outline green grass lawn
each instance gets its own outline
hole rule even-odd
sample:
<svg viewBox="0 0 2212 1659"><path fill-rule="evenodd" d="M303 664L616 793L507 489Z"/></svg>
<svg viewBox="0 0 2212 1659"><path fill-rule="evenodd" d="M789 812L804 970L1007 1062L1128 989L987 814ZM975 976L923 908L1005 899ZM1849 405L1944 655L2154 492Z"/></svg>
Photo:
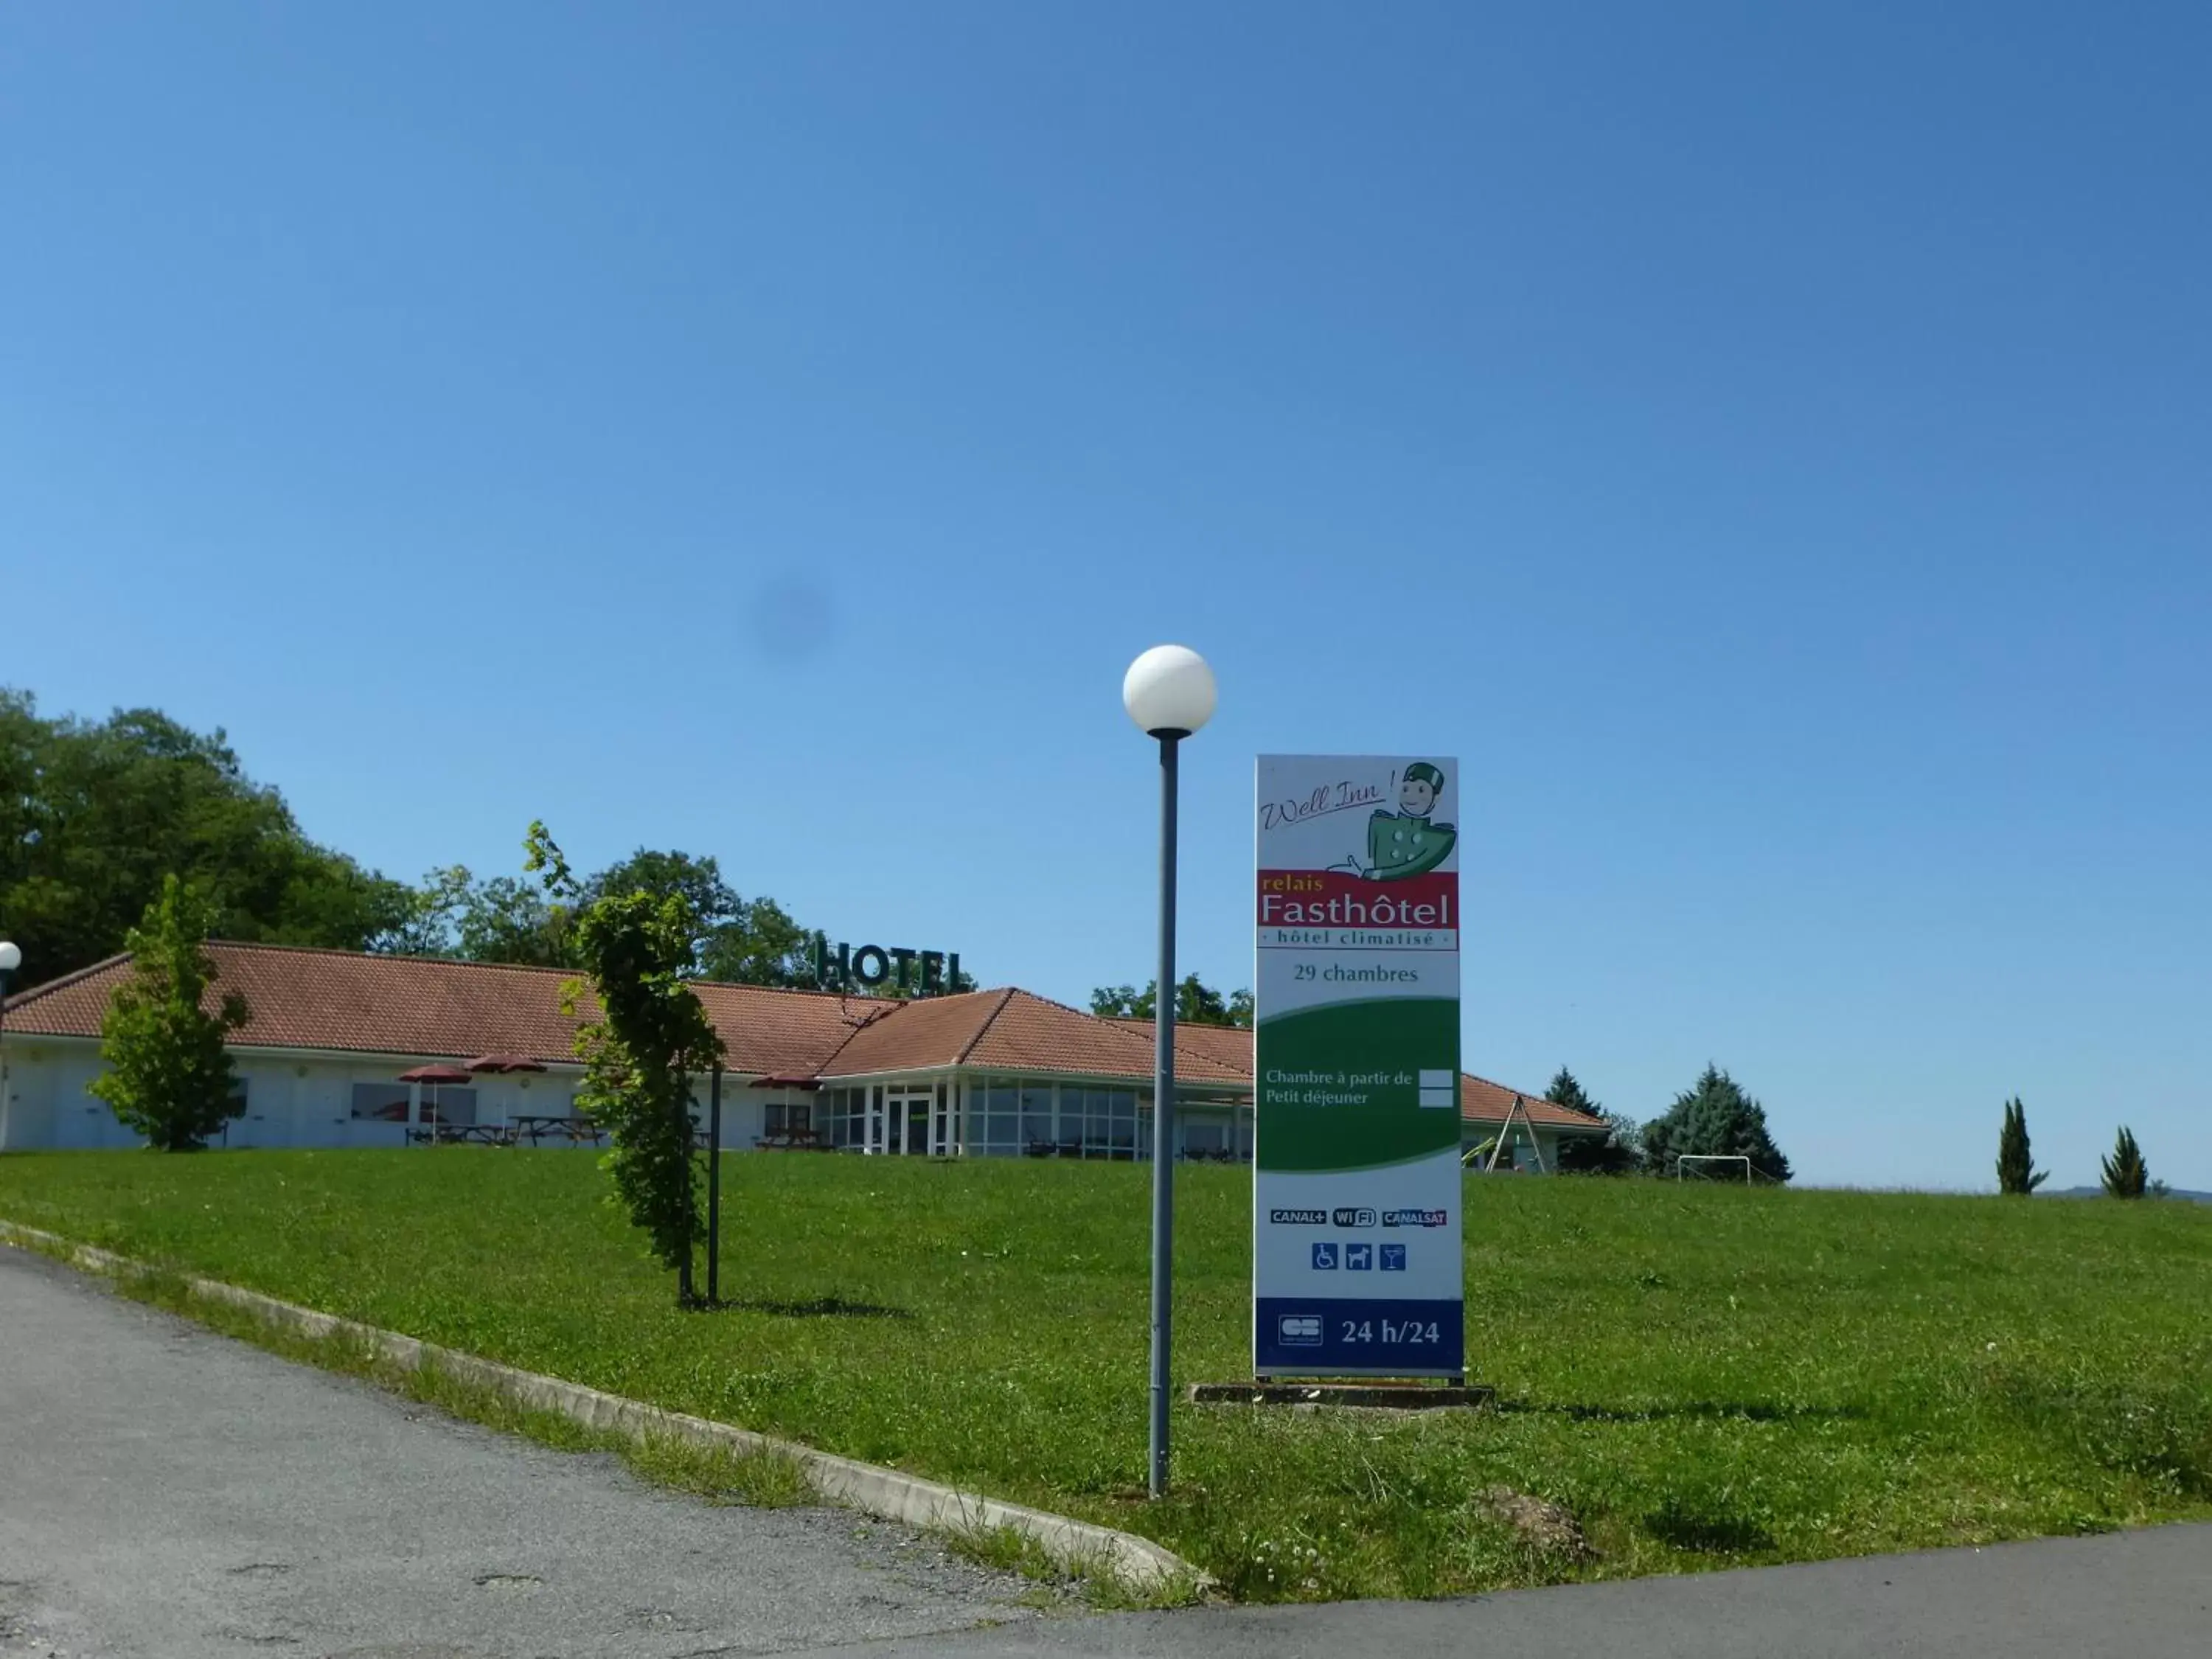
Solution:
<svg viewBox="0 0 2212 1659"><path fill-rule="evenodd" d="M1177 1406L1174 1497L1145 1503L1147 1169L1126 1165L736 1156L725 1162L724 1290L742 1305L710 1314L676 1310L671 1277L642 1258L589 1154L453 1148L383 1152L22 1155L0 1158L0 1215L527 1367L1151 1534L1252 1599L1449 1594L1548 1580L1805 1559L2212 1516L2212 1209L2194 1205L1901 1196L1589 1180L1471 1179L1467 1218L1469 1368L1501 1394L1496 1413L1393 1416ZM1179 1171L1176 1377L1182 1382L1248 1376L1249 1174L1200 1165ZM1474 1500L1496 1484L1556 1499L1580 1517L1596 1558L1582 1564L1523 1545Z"/></svg>

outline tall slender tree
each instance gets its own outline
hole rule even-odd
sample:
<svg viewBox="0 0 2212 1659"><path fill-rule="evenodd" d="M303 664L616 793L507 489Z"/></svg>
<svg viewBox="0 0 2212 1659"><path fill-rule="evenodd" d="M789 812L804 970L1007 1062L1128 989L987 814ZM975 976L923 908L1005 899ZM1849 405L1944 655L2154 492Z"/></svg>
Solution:
<svg viewBox="0 0 2212 1659"><path fill-rule="evenodd" d="M2102 1188L2107 1196L2128 1200L2145 1197L2148 1182L2147 1164L2132 1131L2124 1125L2118 1133L2114 1152L2102 1161Z"/></svg>
<svg viewBox="0 0 2212 1659"><path fill-rule="evenodd" d="M694 902L680 889L657 892L635 887L585 898L543 823L532 824L527 868L540 874L557 908L567 914L572 903L574 951L598 1002L601 1018L579 1028L575 1050L586 1066L578 1104L609 1131L613 1147L603 1161L633 1224L647 1235L653 1255L677 1273L678 1304L693 1305L693 1255L702 1231L698 1169L694 1155L690 1079L721 1060L725 1047L689 981L696 971L699 919ZM563 1009L573 1013L580 1006L586 982L578 979L564 988Z"/></svg>
<svg viewBox="0 0 2212 1659"><path fill-rule="evenodd" d="M2030 1139L2026 1123L2022 1102L2016 1096L2006 1102L1996 1168L2001 1194L2029 1196L2048 1179L2048 1172L2033 1170Z"/></svg>

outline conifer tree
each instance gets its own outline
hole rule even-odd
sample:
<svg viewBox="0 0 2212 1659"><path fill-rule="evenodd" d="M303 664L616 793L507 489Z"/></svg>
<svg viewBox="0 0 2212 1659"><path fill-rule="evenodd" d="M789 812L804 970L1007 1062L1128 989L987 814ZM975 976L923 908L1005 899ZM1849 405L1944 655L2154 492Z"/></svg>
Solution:
<svg viewBox="0 0 2212 1659"><path fill-rule="evenodd" d="M2028 1196L2048 1179L2048 1172L2033 1170L2030 1140L2021 1102L2016 1096L2006 1103L1997 1163L1997 1172L2001 1194Z"/></svg>
<svg viewBox="0 0 2212 1659"><path fill-rule="evenodd" d="M2130 1129L2123 1126L2118 1132L2113 1153L2102 1161L2102 1186L2106 1195L2120 1199L2140 1199L2144 1197L2148 1185L2148 1169L2138 1143Z"/></svg>

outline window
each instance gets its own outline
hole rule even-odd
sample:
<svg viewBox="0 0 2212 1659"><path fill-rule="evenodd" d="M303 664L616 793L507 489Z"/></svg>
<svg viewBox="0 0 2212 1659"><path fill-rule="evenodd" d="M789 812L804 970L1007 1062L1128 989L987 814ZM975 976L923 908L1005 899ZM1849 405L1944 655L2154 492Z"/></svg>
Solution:
<svg viewBox="0 0 2212 1659"><path fill-rule="evenodd" d="M351 1117L355 1119L404 1122L408 1113L409 1085L394 1084L355 1084L351 1092Z"/></svg>
<svg viewBox="0 0 2212 1659"><path fill-rule="evenodd" d="M1150 1096L1131 1089L996 1076L974 1079L966 1086L966 1146L972 1155L997 1157L1023 1155L1133 1160L1149 1156Z"/></svg>
<svg viewBox="0 0 2212 1659"><path fill-rule="evenodd" d="M1193 1121L1185 1127L1183 1137L1185 1151L1190 1154L1213 1157L1222 1156L1227 1150L1225 1126L1218 1122Z"/></svg>
<svg viewBox="0 0 2212 1659"><path fill-rule="evenodd" d="M1136 1096L1133 1091L1115 1091L1109 1093L1109 1155L1115 1158L1132 1159L1136 1156Z"/></svg>
<svg viewBox="0 0 2212 1659"><path fill-rule="evenodd" d="M818 1109L811 1124L831 1146L858 1151L867 1149L869 1143L868 1110L870 1090L866 1085L834 1088L818 1098ZM809 1120L802 1118L799 1121L805 1126Z"/></svg>
<svg viewBox="0 0 2212 1659"><path fill-rule="evenodd" d="M771 1102L766 1107L765 1133L772 1136L806 1131L811 1128L811 1102L790 1103Z"/></svg>
<svg viewBox="0 0 2212 1659"><path fill-rule="evenodd" d="M981 1091L971 1092L971 1101L978 1092L982 1099L983 1145L987 1153L1007 1157L1021 1151L1020 1091L1012 1079L992 1078Z"/></svg>
<svg viewBox="0 0 2212 1659"><path fill-rule="evenodd" d="M1029 1084L1020 1087L1020 1139L1024 1152L1051 1147L1056 1140L1053 1088L1049 1084Z"/></svg>
<svg viewBox="0 0 2212 1659"><path fill-rule="evenodd" d="M355 1084L352 1088L350 1115L353 1119L404 1123L408 1118L409 1085L397 1084ZM477 1121L477 1090L472 1086L440 1086L434 1089L426 1086L422 1089L420 1121L426 1124L438 1122L471 1124Z"/></svg>
<svg viewBox="0 0 2212 1659"><path fill-rule="evenodd" d="M477 1121L477 1091L473 1087L453 1087L441 1085L434 1089L425 1086L422 1099L422 1115L423 1121L473 1125Z"/></svg>

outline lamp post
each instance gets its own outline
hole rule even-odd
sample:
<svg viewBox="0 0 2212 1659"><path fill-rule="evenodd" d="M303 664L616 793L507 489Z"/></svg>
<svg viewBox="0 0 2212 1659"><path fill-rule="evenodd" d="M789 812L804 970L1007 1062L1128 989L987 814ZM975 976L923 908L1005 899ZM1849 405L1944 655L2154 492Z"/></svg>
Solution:
<svg viewBox="0 0 2212 1659"><path fill-rule="evenodd" d="M4 1038L4 1006L9 976L21 966L21 956L20 947L11 941L0 939L0 1038ZM6 1151L10 1119L9 1082L5 1055L4 1041L0 1041L0 1151Z"/></svg>
<svg viewBox="0 0 2212 1659"><path fill-rule="evenodd" d="M1180 645L1163 645L1146 651L1130 665L1123 684L1124 707L1138 727L1158 741L1162 780L1158 962L1155 1000L1156 1018L1151 1302L1149 1493L1155 1500L1164 1496L1168 1484L1174 1088L1175 949L1178 744L1203 726L1216 708L1216 689L1212 673L1200 655Z"/></svg>

